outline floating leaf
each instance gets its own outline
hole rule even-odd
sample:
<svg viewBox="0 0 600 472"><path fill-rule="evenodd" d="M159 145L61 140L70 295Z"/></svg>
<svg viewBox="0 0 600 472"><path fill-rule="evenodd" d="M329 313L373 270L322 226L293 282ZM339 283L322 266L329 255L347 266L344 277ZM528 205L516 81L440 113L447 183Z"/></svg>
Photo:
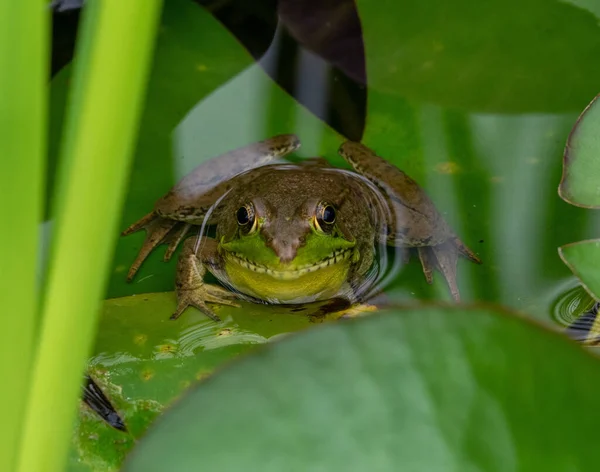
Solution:
<svg viewBox="0 0 600 472"><path fill-rule="evenodd" d="M558 334L543 329L512 314L488 309L440 308L433 307L410 311L397 311L310 330L273 345L228 367L194 389L162 416L134 450L124 470L132 472L211 470L303 471L308 470L396 470L399 464L410 464L410 471L455 470L508 470L587 471L597 467L597 455L588 442L597 430L597 421L589 412L594 410L600 385L600 361Z"/></svg>
<svg viewBox="0 0 600 472"><path fill-rule="evenodd" d="M587 208L600 208L600 108L597 95L579 117L567 141L564 153L563 173L559 188L559 195L567 202L574 205Z"/></svg>
<svg viewBox="0 0 600 472"><path fill-rule="evenodd" d="M243 302L241 309L218 305L212 306L224 321L215 323L197 310L189 309L176 322L168 318L176 306L176 298L173 292L140 295L106 300L103 305L95 348L89 363L88 371L123 420L130 434L125 434L110 427L84 404L80 405L79 420L73 437L70 470L81 470L105 471L117 469L128 451L162 410L198 379L208 376L219 366L259 345L323 321L340 316L339 312L326 312L316 315L324 305L293 309L276 306L257 305Z"/></svg>
<svg viewBox="0 0 600 472"><path fill-rule="evenodd" d="M590 240L573 243L563 246L559 250L559 255L565 263L581 281L584 287L595 299L600 299L600 239L598 240Z"/></svg>

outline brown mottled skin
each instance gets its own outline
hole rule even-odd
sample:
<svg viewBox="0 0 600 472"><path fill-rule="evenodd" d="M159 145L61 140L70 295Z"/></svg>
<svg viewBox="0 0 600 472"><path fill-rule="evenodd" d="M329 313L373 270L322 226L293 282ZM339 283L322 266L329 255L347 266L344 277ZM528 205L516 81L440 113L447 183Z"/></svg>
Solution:
<svg viewBox="0 0 600 472"><path fill-rule="evenodd" d="M195 237L185 240L178 264L176 283L178 306L171 318L177 318L189 306L195 306L213 319L219 319L205 302L237 306L234 300L241 295L217 285L203 283L207 269L226 285L244 291L232 283L225 266L222 243L238 239L250 229L240 226L236 214L240 207L250 204L260 224L258 231L264 244L283 265L291 263L314 231L314 223L325 202L335 208L334 234L355 244L351 257L341 263L347 266L344 287L338 294L357 301L367 288L361 282L373 264L376 243L383 242L391 246L416 248L428 284L432 282L432 271L436 268L444 275L454 299L459 301L459 292L456 282L456 267L459 254L479 263L478 257L459 240L446 223L424 191L409 177L362 144L346 141L338 151L358 174L334 170L321 158L305 160L301 165L281 164L266 164L297 149L301 143L295 135L281 135L231 152L202 164L184 178L155 204L154 210L124 231L124 236L145 228L147 234L146 239L128 274L128 280L132 279L143 261L156 246L164 242L170 243L164 258L169 259L192 226L204 225L216 227L216 239L203 236L199 245ZM373 190L374 185L383 196L388 211L381 208ZM254 299L258 298L255 293L245 291Z"/></svg>

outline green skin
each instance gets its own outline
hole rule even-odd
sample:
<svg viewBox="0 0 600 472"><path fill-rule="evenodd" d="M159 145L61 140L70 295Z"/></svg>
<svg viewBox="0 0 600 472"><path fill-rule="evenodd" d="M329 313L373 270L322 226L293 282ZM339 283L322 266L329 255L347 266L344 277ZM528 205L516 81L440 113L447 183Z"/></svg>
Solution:
<svg viewBox="0 0 600 472"><path fill-rule="evenodd" d="M304 303L342 297L352 302L360 301L370 288L366 275L373 266L376 245L381 243L417 251L427 282L431 283L434 268L442 272L456 301L460 300L456 279L457 258L460 254L479 264L478 257L456 237L425 193L412 179L362 144L346 141L338 151L356 172L333 170L324 159L309 159L298 165L268 163L297 149L301 143L295 135L281 135L231 152L202 164L184 178L155 204L154 210L124 231L124 236L145 228L148 236L129 272L128 279L132 279L147 255L160 243L170 243L165 256L167 261L191 228L203 224L216 228L216 238L203 237L198 245L196 237L185 239L178 263L176 282L178 306L171 318L176 319L189 306L194 306L215 320L219 319L207 303L216 303L235 306L238 298L270 303ZM204 283L204 277L208 269L224 286ZM243 206L251 215L247 222L238 220L238 212ZM335 214L334 222L324 220L324 210L327 206Z"/></svg>

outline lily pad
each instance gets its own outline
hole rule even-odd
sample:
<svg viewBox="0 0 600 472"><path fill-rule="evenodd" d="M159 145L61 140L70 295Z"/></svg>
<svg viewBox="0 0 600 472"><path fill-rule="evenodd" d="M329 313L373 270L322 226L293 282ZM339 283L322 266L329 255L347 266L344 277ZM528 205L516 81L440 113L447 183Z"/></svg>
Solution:
<svg viewBox="0 0 600 472"><path fill-rule="evenodd" d="M71 456L71 471L75 465L97 471L116 470L137 438L141 436L162 410L198 379L209 376L216 368L260 345L283 337L287 334L344 315L347 311L337 311L325 303L302 307L267 306L241 302L241 308L214 305L214 309L223 320L217 324L195 309L188 309L179 320L170 320L169 316L176 306L175 292L145 294L106 300L103 305L95 348L88 365L88 372L105 394L127 427L128 433L114 430L82 402L78 421L73 437ZM362 312L369 313L373 308L365 305ZM350 314L361 314L360 309L354 309Z"/></svg>
<svg viewBox="0 0 600 472"><path fill-rule="evenodd" d="M582 282L584 287L596 300L600 299L600 240L587 240L562 246L559 250L560 256L564 262Z"/></svg>
<svg viewBox="0 0 600 472"><path fill-rule="evenodd" d="M600 361L558 334L543 329L511 313L485 308L429 308L392 312L310 330L270 346L224 369L189 393L160 418L134 450L124 470L149 472L166 470L191 471L201 467L212 470L302 471L307 470L396 470L401 463L415 471L450 470L509 470L586 471L595 469L598 457L588 443L598 427L593 416L582 413L594 409L600 384Z"/></svg>
<svg viewBox="0 0 600 472"><path fill-rule="evenodd" d="M570 204L586 208L600 208L600 106L598 102L598 96L596 96L579 117L567 141L564 153L563 174L559 187L559 195Z"/></svg>

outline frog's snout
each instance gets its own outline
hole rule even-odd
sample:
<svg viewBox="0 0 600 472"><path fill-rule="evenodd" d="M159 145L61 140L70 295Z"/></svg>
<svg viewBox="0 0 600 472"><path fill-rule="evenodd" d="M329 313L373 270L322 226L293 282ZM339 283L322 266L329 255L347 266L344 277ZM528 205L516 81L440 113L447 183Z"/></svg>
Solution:
<svg viewBox="0 0 600 472"><path fill-rule="evenodd" d="M304 243L304 237L288 237L286 238L267 238L266 243L268 247L272 249L279 259L281 264L286 264L295 259L298 250Z"/></svg>

